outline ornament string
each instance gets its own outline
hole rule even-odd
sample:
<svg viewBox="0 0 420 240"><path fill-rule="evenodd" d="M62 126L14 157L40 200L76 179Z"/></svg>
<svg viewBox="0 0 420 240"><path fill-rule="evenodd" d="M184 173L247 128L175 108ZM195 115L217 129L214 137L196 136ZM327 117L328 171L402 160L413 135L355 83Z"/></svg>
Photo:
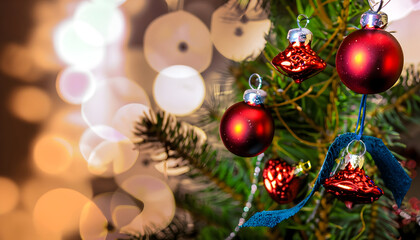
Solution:
<svg viewBox="0 0 420 240"><path fill-rule="evenodd" d="M358 134L356 139L359 140L360 140L363 134L364 128L364 124L366 113L366 103L367 95L365 94L363 94L361 102L359 109L358 119L357 120L355 133ZM360 121L360 125L359 127L359 123ZM362 112L363 110L363 114Z"/></svg>
<svg viewBox="0 0 420 240"><path fill-rule="evenodd" d="M381 1L379 3L374 3L376 2L372 0L368 0L369 5L371 10L377 13L381 11L381 9L385 7L390 1L391 0L388 0L385 4L383 0L379 0ZM378 9L376 10L374 10L374 7L378 4L379 4Z"/></svg>
<svg viewBox="0 0 420 240"><path fill-rule="evenodd" d="M257 156L257 160L254 171L252 184L250 190L250 195L249 195L246 203L244 209L243 207L243 212L241 217L239 220L238 224L225 240L230 240L234 238L242 225L243 225L250 209L252 207L252 203L255 193L257 189L257 185L259 176L261 170L260 166L265 153L261 153L261 154Z"/></svg>

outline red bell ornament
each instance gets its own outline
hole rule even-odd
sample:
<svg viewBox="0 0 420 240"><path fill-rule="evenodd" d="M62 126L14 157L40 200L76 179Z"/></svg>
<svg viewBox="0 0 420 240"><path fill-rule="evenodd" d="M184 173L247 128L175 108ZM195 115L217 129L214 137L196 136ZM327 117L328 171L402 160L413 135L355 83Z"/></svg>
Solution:
<svg viewBox="0 0 420 240"><path fill-rule="evenodd" d="M226 110L221 120L219 131L221 139L227 149L236 155L243 157L251 157L256 156L265 151L271 143L274 136L274 122L269 110L264 107L263 103L266 96L266 92L260 89L262 82L261 77L257 74L252 74L249 79L249 83L252 89L246 90L244 94L244 101L236 103ZM254 89L251 83L251 79L256 75L259 82L258 88Z"/></svg>
<svg viewBox="0 0 420 240"><path fill-rule="evenodd" d="M275 201L280 204L284 204L292 202L296 197L300 190L302 180L301 176L308 171L311 167L310 160L304 163L302 162L295 166L291 166L285 161L281 159L269 159L265 165L263 172L263 180L264 186L271 198Z"/></svg>
<svg viewBox="0 0 420 240"><path fill-rule="evenodd" d="M349 153L349 146L354 143L354 141L350 142L346 149L340 162L335 171L340 170L332 176L326 179L323 185L327 192L332 194L340 200L344 202L346 206L350 209L352 208L354 204L371 203L379 199L379 197L383 195L383 190L377 186L375 184L362 168L364 161L364 155L367 149L361 139L359 142L361 143L364 149L361 154L353 154Z"/></svg>
<svg viewBox="0 0 420 240"><path fill-rule="evenodd" d="M289 30L287 37L289 41L289 45L284 51L279 53L272 61L273 66L280 72L286 76L291 77L296 83L300 83L324 70L326 68L326 64L311 48L311 44L313 36L312 32L308 29L300 26L300 22L299 17L304 16L307 22L305 26L309 23L309 19L304 15L302 14L298 16L297 21L299 28Z"/></svg>
<svg viewBox="0 0 420 240"><path fill-rule="evenodd" d="M336 56L336 69L341 80L348 88L357 93L364 94L374 94L383 92L392 87L399 78L403 68L403 52L400 45L394 36L384 30L387 24L387 14L377 11L368 11L363 14L360 21L362 28L352 33L345 37L338 50Z"/></svg>

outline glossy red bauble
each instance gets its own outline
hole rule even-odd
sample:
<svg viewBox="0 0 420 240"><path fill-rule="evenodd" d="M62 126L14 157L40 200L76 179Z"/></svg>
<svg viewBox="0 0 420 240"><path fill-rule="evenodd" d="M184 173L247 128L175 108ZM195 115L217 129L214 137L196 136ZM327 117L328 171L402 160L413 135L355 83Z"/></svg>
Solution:
<svg viewBox="0 0 420 240"><path fill-rule="evenodd" d="M280 72L287 76L292 78L296 83L300 83L324 70L326 67L326 63L311 49L310 45L298 42L293 42L295 43L290 43L288 47L284 51L279 53L272 61L272 63L276 68Z"/></svg>
<svg viewBox="0 0 420 240"><path fill-rule="evenodd" d="M292 202L296 197L299 191L301 179L295 175L295 167L290 165L283 160L279 159L270 159L265 165L263 172L263 180L265 188L270 196L273 200L280 204L284 204Z"/></svg>
<svg viewBox="0 0 420 240"><path fill-rule="evenodd" d="M361 29L352 33L345 38L338 49L336 57L336 66L338 74L341 80L348 88L357 93L364 94L373 94L385 91L392 87L399 78L403 67L403 54L401 46L395 38L389 33L380 29Z"/></svg>
<svg viewBox="0 0 420 240"><path fill-rule="evenodd" d="M274 122L270 112L262 105L251 105L244 102L238 102L227 109L222 117L220 125L220 136L224 144L229 151L239 156L246 157L253 157L265 151L271 143L274 135Z"/></svg>
<svg viewBox="0 0 420 240"><path fill-rule="evenodd" d="M345 168L346 169L341 170L333 176L326 179L323 185L327 192L331 193L337 197L337 198L345 203L348 208L352 208L353 204L366 203L371 203L379 199L379 197L383 195L382 189L375 185L375 183L366 175L364 170L359 168L353 168L350 162Z"/></svg>

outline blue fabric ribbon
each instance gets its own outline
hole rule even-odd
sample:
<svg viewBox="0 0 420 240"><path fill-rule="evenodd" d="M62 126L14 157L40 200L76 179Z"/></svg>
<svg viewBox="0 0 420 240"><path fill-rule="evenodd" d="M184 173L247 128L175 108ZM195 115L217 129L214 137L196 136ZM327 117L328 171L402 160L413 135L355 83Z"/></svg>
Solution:
<svg viewBox="0 0 420 240"><path fill-rule="evenodd" d="M249 227L262 226L273 227L284 220L289 218L297 213L303 207L329 176L335 163L335 159L339 157L340 151L348 145L351 141L360 139L365 143L367 152L369 152L374 160L380 172L386 187L391 191L399 208L401 203L411 184L411 180L399 163L384 144L382 140L371 136L362 136L359 130L359 134L353 133L346 133L337 137L329 148L325 159L317 179L311 192L305 199L295 206L289 209L259 212L254 215L240 227Z"/></svg>
<svg viewBox="0 0 420 240"><path fill-rule="evenodd" d="M356 125L356 129L355 133L358 134L356 139L359 140L361 139L364 129L364 124L366 113L366 105L367 95L365 94L363 94L361 102L359 109L359 112L357 121ZM363 110L363 114L361 116L361 114ZM359 121L360 123L360 128L359 125Z"/></svg>

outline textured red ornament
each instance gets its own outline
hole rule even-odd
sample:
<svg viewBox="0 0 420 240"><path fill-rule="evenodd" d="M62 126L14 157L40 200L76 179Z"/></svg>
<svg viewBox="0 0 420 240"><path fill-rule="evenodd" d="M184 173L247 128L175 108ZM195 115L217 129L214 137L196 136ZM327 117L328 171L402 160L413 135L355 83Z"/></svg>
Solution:
<svg viewBox="0 0 420 240"><path fill-rule="evenodd" d="M402 71L403 65L403 54L401 46L395 38L389 33L381 29L366 28L366 29L357 30L346 37L341 44L337 52L336 59L336 66L338 74L341 80L348 88L357 93L364 94L373 94L385 91L392 87L398 79Z"/></svg>
<svg viewBox="0 0 420 240"><path fill-rule="evenodd" d="M310 41L308 44L299 42L291 42L287 48L282 52L281 52L272 60L272 64L276 67L277 70L287 76L292 78L296 83L300 83L324 70L326 67L326 63L312 50L310 46Z"/></svg>
<svg viewBox="0 0 420 240"><path fill-rule="evenodd" d="M265 165L263 172L263 179L265 188L269 194L271 198L280 204L284 204L292 202L296 197L299 191L301 179L295 175L295 167L290 165L283 160L277 159L270 159Z"/></svg>
<svg viewBox="0 0 420 240"><path fill-rule="evenodd" d="M348 208L352 208L353 204L366 203L371 203L377 200L383 193L382 189L375 185L375 183L366 175L364 170L359 168L353 168L349 162L345 168L346 169L341 170L333 176L325 180L323 185L327 192L334 194L337 198L345 203Z"/></svg>
<svg viewBox="0 0 420 240"><path fill-rule="evenodd" d="M238 102L227 109L222 117L219 130L220 132L220 136L226 148L231 152L239 156L246 157L253 157L265 151L271 143L274 135L274 121L269 111L264 108L263 104L257 105L248 104L244 102Z"/></svg>

